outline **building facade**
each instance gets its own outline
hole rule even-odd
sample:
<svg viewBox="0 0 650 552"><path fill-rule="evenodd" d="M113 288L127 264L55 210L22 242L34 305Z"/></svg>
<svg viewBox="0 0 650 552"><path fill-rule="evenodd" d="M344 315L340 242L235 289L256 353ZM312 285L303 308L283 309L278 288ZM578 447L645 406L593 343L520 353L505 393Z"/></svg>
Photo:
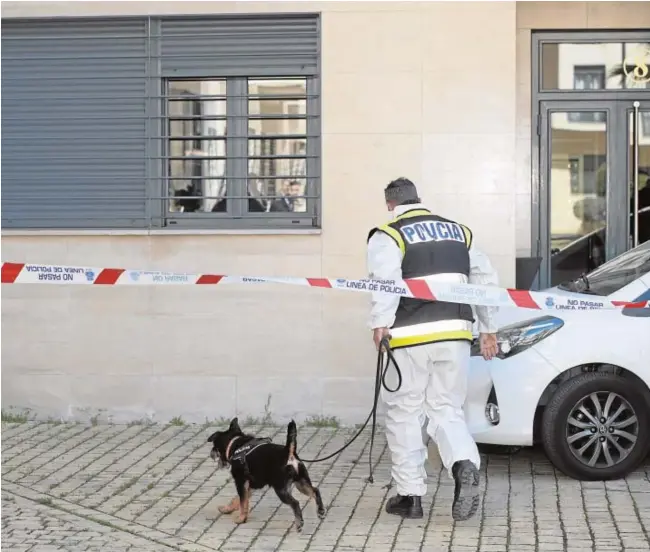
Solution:
<svg viewBox="0 0 650 552"><path fill-rule="evenodd" d="M264 276L364 277L366 232L388 218L381 191L390 180L405 175L417 183L424 201L438 213L468 225L497 268L504 286L544 287L586 271L648 238L650 138L650 2L3 2L2 6L2 261ZM110 287L2 286L2 407L30 408L40 417L80 418L99 414L120 422L137 419L202 421L237 414L283 419L331 415L347 423L362 421L371 403L374 350L367 326L368 296L321 290L259 286L216 288L208 286Z"/></svg>

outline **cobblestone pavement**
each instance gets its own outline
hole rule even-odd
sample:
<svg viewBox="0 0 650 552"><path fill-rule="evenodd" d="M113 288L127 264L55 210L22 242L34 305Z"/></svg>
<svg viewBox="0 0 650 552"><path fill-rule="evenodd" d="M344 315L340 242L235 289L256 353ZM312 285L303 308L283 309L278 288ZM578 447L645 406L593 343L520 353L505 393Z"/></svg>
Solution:
<svg viewBox="0 0 650 552"><path fill-rule="evenodd" d="M44 552L51 550L120 552L207 551L332 551L413 552L417 550L459 552L482 551L650 551L650 462L623 481L580 483L558 474L540 452L525 450L515 455L484 455L481 480L485 493L480 511L471 521L453 524L449 511L454 487L435 456L429 467L429 491L425 500L425 520L400 520L383 512L383 502L388 494L389 466L385 440L379 435L375 445L375 484L367 484L369 432L333 460L310 466L311 479L320 486L328 512L324 520L317 519L314 503L306 504L304 531L299 535L291 529L292 515L289 508L281 504L273 492L254 493L250 522L237 527L229 516L217 514L217 506L232 498L234 489L227 472L217 470L205 441L212 428L204 426L110 425L27 423L2 425L2 550ZM352 435L351 431L305 427L299 431L299 449L304 457L314 457L337 449ZM284 436L284 428L247 428L258 434Z"/></svg>

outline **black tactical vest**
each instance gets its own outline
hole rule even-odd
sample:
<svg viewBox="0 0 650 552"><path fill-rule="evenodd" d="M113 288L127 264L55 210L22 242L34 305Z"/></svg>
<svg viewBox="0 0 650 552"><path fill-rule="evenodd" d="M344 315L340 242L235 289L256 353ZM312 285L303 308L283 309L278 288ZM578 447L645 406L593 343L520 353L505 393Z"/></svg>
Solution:
<svg viewBox="0 0 650 552"><path fill-rule="evenodd" d="M472 239L472 234L468 227L436 215L425 209L412 209L399 216L392 222L374 229L369 233L368 240L377 231L382 231L394 239L403 254L402 265L403 279L408 279L443 274L459 274L469 277L470 269L469 250ZM472 310L469 305L434 301L429 301L402 297L397 310L395 322L392 328L402 328L431 322L461 320L470 322L474 321ZM432 336L412 345L456 339L466 339L471 341L471 332L465 331L452 334L445 332L438 338Z"/></svg>

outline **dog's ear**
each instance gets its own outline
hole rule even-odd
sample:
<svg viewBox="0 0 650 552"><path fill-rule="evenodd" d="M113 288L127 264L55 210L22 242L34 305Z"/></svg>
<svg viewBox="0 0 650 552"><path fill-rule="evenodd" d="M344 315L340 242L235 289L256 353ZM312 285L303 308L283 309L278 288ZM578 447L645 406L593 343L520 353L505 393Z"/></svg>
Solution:
<svg viewBox="0 0 650 552"><path fill-rule="evenodd" d="M241 429L238 422L238 418L236 417L232 419L229 427L229 431L234 432L241 432Z"/></svg>
<svg viewBox="0 0 650 552"><path fill-rule="evenodd" d="M216 432L215 432L208 437L207 442L212 443L214 442L217 436L220 432L218 431Z"/></svg>

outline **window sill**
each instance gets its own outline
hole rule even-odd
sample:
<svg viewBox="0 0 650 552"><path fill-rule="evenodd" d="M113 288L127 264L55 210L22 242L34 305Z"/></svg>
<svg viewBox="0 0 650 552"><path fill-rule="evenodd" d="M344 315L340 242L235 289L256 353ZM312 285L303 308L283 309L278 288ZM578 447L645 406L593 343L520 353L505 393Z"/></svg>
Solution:
<svg viewBox="0 0 650 552"><path fill-rule="evenodd" d="M86 230L77 229L63 230L2 230L2 237L71 236L156 236L179 235L266 235L322 235L322 229L307 228L303 229L251 229L247 230L227 229L200 229L153 229L149 230L133 229L108 229Z"/></svg>

